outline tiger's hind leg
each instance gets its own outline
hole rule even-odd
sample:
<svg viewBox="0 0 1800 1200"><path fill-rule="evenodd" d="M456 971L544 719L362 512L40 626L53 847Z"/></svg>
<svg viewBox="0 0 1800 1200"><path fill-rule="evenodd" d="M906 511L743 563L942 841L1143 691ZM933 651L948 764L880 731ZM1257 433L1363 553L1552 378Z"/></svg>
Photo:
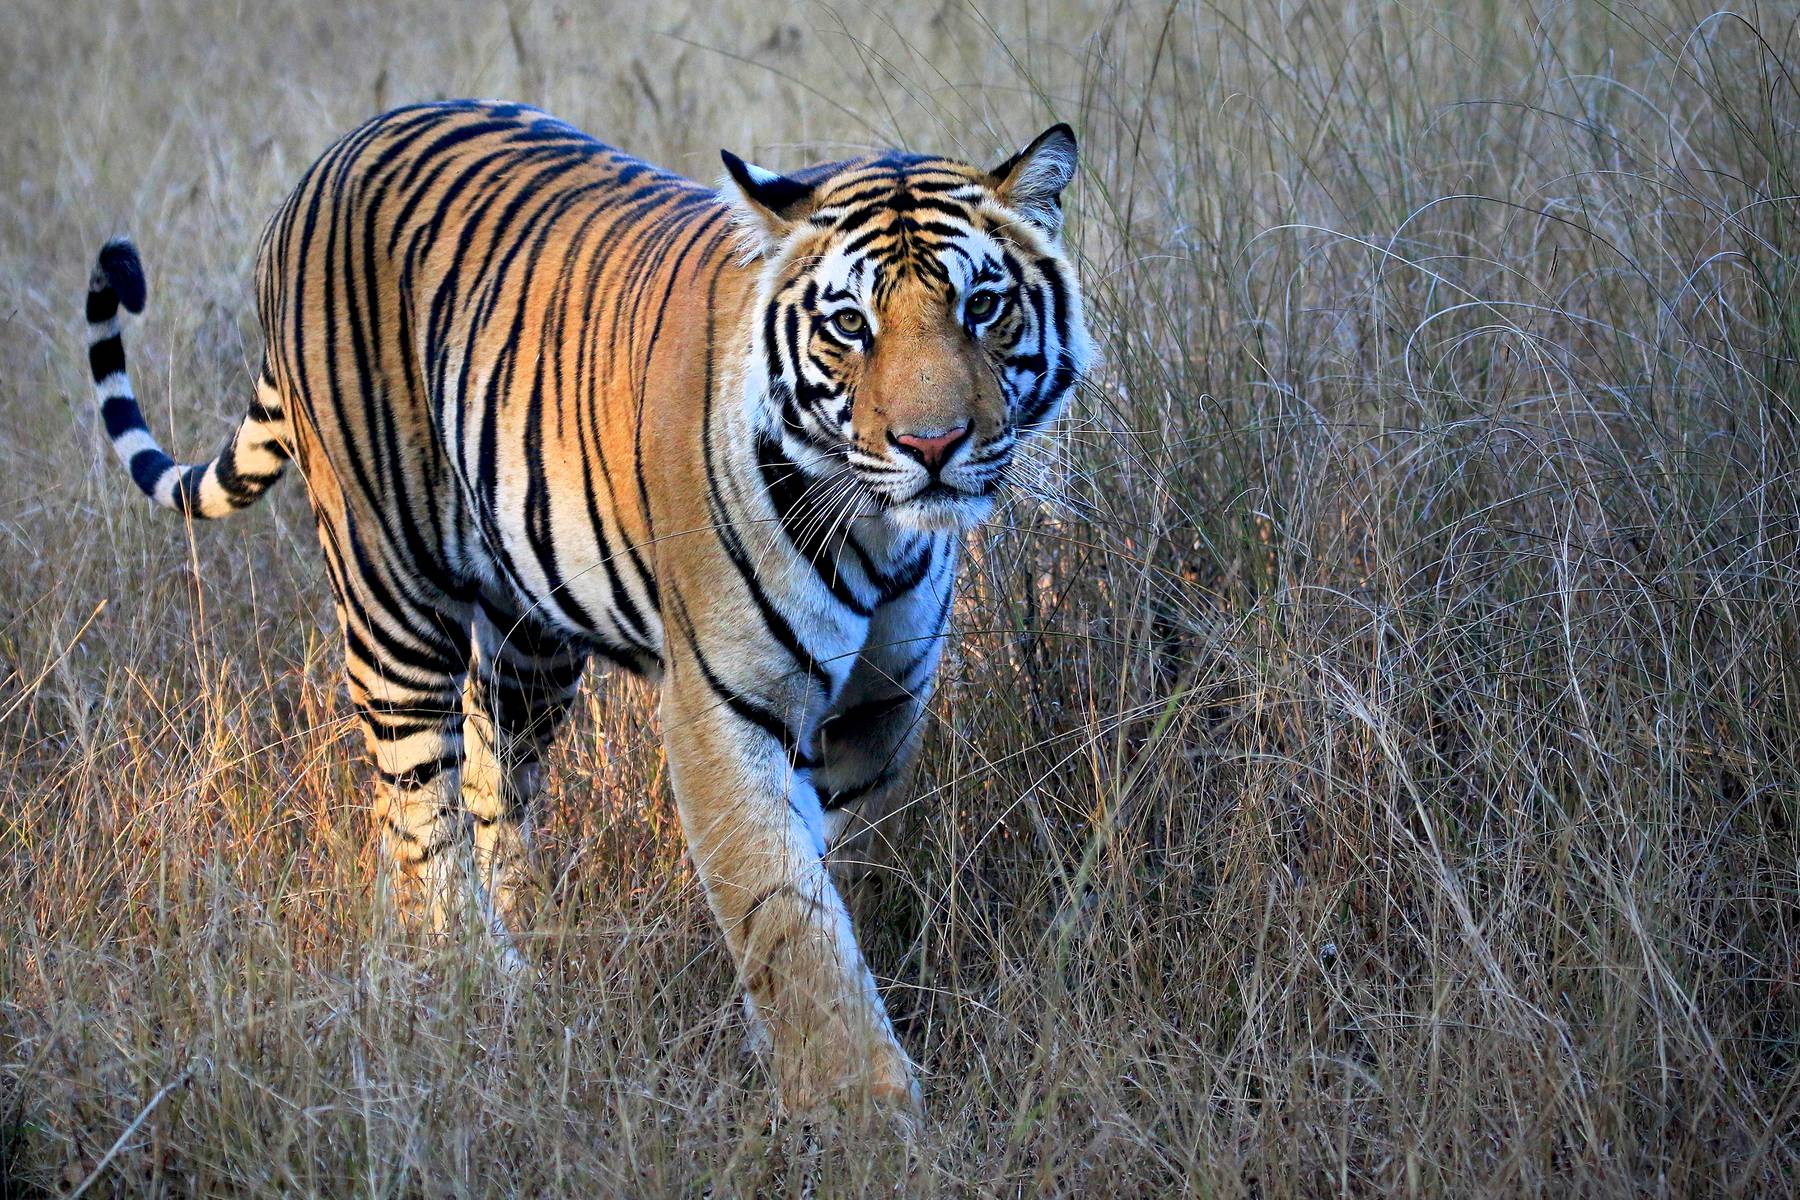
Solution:
<svg viewBox="0 0 1800 1200"><path fill-rule="evenodd" d="M588 651L485 597L477 604L474 620L475 661L465 689L465 758L461 798L474 827L474 863L497 937L503 938L521 924L521 893L529 865L530 807L545 782L543 758L576 698Z"/></svg>
<svg viewBox="0 0 1800 1200"><path fill-rule="evenodd" d="M454 922L470 886L470 839L459 793L464 750L462 692L470 655L469 626L472 604L428 583L425 573L406 571L388 548L359 544L357 522L340 512L320 519L320 531L345 639L348 688L378 777L373 822L380 839L391 894L403 916L428 918L431 927L442 932Z"/></svg>

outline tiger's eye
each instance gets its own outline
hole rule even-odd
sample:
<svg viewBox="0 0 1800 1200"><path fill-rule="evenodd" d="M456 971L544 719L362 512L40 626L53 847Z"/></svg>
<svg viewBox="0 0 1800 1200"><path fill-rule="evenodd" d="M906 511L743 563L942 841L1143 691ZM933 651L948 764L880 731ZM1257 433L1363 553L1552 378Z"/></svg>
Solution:
<svg viewBox="0 0 1800 1200"><path fill-rule="evenodd" d="M999 294L990 291L978 293L968 298L965 304L965 311L968 316L977 320L984 320L993 315L999 308Z"/></svg>
<svg viewBox="0 0 1800 1200"><path fill-rule="evenodd" d="M867 320L861 312L853 309L846 309L838 312L831 318L833 325L840 334L850 338L860 337L867 328Z"/></svg>

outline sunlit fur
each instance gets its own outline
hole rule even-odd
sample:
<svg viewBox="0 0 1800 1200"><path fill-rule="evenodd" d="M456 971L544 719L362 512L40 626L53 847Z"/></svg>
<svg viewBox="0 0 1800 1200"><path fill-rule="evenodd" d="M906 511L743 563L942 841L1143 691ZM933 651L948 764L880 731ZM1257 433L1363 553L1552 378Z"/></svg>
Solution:
<svg viewBox="0 0 1800 1200"><path fill-rule="evenodd" d="M309 493L345 639L348 687L381 781L373 807L399 899L445 924L472 915L509 946L543 757L594 654L662 682L661 716L683 829L789 1104L803 1108L846 1088L906 1107L918 1094L826 866L849 867L903 782L940 654L963 530L987 513L1020 440L1050 423L1087 363L1088 345L1074 273L1060 251L1060 193L1074 171L1075 139L1059 125L993 171L895 152L780 176L729 157L722 192L641 163L532 108L458 101L396 110L345 136L316 162L265 230L257 267L264 354L252 407L218 457L193 467L171 461L145 426L126 375L118 309L140 310L146 289L135 249L114 241L101 252L89 290L90 360L108 434L139 487L157 503L195 517L225 516L254 502L294 459Z"/></svg>

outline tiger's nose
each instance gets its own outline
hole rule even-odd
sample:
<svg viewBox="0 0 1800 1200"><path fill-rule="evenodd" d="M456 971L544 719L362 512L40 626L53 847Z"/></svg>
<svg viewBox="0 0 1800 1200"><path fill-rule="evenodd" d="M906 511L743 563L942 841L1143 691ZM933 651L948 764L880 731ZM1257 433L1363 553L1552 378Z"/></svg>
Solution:
<svg viewBox="0 0 1800 1200"><path fill-rule="evenodd" d="M916 433L890 434L890 440L905 453L921 462L927 469L935 473L956 449L969 436L969 425L963 424L944 431L923 431Z"/></svg>

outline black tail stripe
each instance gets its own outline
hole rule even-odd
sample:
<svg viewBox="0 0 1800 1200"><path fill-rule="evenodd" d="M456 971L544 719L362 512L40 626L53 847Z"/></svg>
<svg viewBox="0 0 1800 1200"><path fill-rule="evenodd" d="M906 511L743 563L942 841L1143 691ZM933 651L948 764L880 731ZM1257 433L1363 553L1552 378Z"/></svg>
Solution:
<svg viewBox="0 0 1800 1200"><path fill-rule="evenodd" d="M103 278L97 278L88 294L86 302L86 319L91 324L99 324L112 319L117 315L119 305L117 296L110 284L105 282Z"/></svg>
<svg viewBox="0 0 1800 1200"><path fill-rule="evenodd" d="M129 467L132 478L139 488L148 494L154 492L157 485L169 468L175 464L167 454L159 450L146 448L133 455Z"/></svg>
<svg viewBox="0 0 1800 1200"><path fill-rule="evenodd" d="M94 382L100 383L113 374L125 370L125 358L122 340L117 333L89 345L89 360Z"/></svg>
<svg viewBox="0 0 1800 1200"><path fill-rule="evenodd" d="M147 428L139 407L130 397L119 396L107 399L102 406L102 415L107 437L115 440L131 431Z"/></svg>

